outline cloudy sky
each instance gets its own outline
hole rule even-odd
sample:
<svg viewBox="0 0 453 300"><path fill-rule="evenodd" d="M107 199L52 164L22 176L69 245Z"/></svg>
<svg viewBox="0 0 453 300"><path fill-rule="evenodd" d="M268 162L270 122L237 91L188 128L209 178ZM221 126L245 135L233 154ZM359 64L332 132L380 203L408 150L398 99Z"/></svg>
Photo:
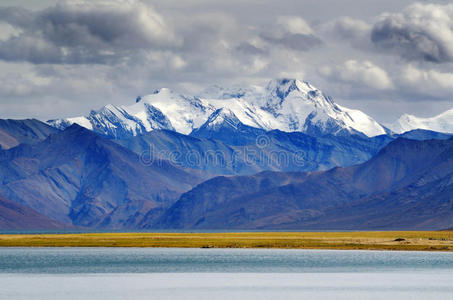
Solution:
<svg viewBox="0 0 453 300"><path fill-rule="evenodd" d="M285 77L296 78L308 81L330 95L340 104L362 110L384 123L393 121L404 112L421 116L432 116L453 107L453 5L450 1L368 0L233 0L225 1L203 0L142 0L107 1L1 0L0 5L0 118L23 118L32 117L43 119L83 115L106 104L131 104L137 96L149 93L159 87L169 87L184 93L196 93L212 85L232 86L254 84L265 85L269 79Z"/></svg>

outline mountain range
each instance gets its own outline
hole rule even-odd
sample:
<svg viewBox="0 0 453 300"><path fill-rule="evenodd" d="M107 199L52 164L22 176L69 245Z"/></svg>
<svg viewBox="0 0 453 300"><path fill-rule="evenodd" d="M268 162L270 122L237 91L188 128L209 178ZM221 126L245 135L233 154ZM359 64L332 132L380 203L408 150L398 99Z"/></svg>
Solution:
<svg viewBox="0 0 453 300"><path fill-rule="evenodd" d="M226 177L217 177L201 184L185 194L154 223L146 224L145 228L206 229L322 229L330 230L400 229L433 229L446 228L453 223L453 139L418 141L398 138L380 151L377 155L367 162L354 166L318 172L292 173L265 172L250 176Z"/></svg>
<svg viewBox="0 0 453 300"><path fill-rule="evenodd" d="M46 123L36 120L0 120L0 229L64 229L68 228L129 230L134 229L333 229L438 229L451 227L452 175L452 121L448 112L432 119L407 118L407 122L399 121L400 128L383 126L362 112L342 107L309 83L293 79L277 79L262 87L232 88L212 87L196 96L186 96L164 88L137 99L135 104L128 106L108 105L83 117L50 120Z"/></svg>

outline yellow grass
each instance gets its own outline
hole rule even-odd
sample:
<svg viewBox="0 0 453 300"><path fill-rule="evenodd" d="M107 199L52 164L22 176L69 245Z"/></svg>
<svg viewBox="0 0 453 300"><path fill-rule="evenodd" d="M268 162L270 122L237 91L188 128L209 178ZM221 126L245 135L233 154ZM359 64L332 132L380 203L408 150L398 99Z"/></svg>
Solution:
<svg viewBox="0 0 453 300"><path fill-rule="evenodd" d="M263 232L241 233L95 233L73 234L8 234L0 235L0 247L166 247L219 248L277 248L300 249L341 249L390 250L404 250L453 251L453 231L435 231L431 232L425 231L401 231L399 232ZM405 239L402 241L394 241L397 239Z"/></svg>

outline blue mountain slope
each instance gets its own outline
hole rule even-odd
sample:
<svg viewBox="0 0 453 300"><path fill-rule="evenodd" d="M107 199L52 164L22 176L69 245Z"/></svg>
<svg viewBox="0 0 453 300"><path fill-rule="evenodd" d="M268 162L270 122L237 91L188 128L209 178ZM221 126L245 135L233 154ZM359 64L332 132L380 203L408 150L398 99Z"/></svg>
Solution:
<svg viewBox="0 0 453 300"><path fill-rule="evenodd" d="M428 130L420 129L416 129L404 133L402 134L395 135L395 137L401 137L414 140L421 140L438 139L442 140L443 139L447 139L452 138L453 134L443 133Z"/></svg>
<svg viewBox="0 0 453 300"><path fill-rule="evenodd" d="M177 165L201 170L218 175L251 175L265 170L278 171L303 171L324 170L339 166L348 166L366 161L374 155L393 138L389 136L379 136L370 138L359 135L340 136L330 135L315 137L299 132L266 131L247 126L230 118L222 117L222 121L214 124L205 124L199 129L192 132L190 136L183 135L172 131L158 130L130 138L114 141L139 154L145 154L160 159L169 159Z"/></svg>
<svg viewBox="0 0 453 300"><path fill-rule="evenodd" d="M300 132L284 132L277 130L267 131L242 124L231 111L219 109L211 116L207 122L188 136L171 131L163 130L155 130L146 134L115 141L139 154L144 154L160 159L168 159L177 165L206 171L212 174L223 175L250 175L263 171L283 171L287 172L324 170L339 166L349 166L367 161L377 153L390 142L399 137L399 135L383 135L370 138L360 134L311 136ZM401 136L422 140L427 139L446 139L450 135L429 131L414 130Z"/></svg>
<svg viewBox="0 0 453 300"><path fill-rule="evenodd" d="M77 125L74 125L61 132L50 136L42 142L32 145L23 144L9 150L0 152L0 193L15 202L26 205L55 220L79 226L117 228L133 227L144 214L155 208L157 209L170 205L180 194L206 178L199 172L193 172L176 167L165 161L146 162L140 160L139 156L125 148Z"/></svg>

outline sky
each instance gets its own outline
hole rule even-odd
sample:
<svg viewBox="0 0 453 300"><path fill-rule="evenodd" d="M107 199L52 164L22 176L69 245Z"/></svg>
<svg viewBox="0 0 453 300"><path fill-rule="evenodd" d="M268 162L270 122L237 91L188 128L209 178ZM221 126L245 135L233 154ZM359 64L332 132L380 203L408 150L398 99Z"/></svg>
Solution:
<svg viewBox="0 0 453 300"><path fill-rule="evenodd" d="M90 109L97 109L109 103L131 105L138 96L148 94L158 88L167 87L186 94L196 94L213 85L230 86L265 85L273 78L295 78L309 82L332 97L335 102L350 108L360 109L384 124L394 122L403 112L428 118L453 107L453 5L450 1L368 0L233 0L225 1L203 0L108 0L93 1L89 0L57 1L53 0L1 0L0 5L0 118L37 118L43 120L89 114Z"/></svg>

